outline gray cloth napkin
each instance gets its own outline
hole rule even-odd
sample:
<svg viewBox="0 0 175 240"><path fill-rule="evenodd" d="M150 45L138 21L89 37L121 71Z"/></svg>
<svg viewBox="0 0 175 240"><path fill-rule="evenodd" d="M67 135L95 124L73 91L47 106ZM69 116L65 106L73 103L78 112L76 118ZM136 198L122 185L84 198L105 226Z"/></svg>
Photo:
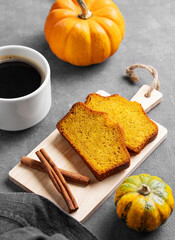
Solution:
<svg viewBox="0 0 175 240"><path fill-rule="evenodd" d="M43 197L35 194L29 193L0 193L0 239L3 240L11 239L26 240L43 240L47 239L52 240L92 240L97 240L95 236L88 231L84 226L69 215L63 211L50 201Z"/></svg>

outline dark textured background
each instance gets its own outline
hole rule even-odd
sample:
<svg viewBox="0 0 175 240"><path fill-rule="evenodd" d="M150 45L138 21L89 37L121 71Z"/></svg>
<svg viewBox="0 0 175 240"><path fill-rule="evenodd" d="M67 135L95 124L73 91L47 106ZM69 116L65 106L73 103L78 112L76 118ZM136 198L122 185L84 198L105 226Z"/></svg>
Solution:
<svg viewBox="0 0 175 240"><path fill-rule="evenodd" d="M45 40L43 29L46 17L51 6L54 0L5 0L0 0L0 46L11 44L23 45L34 48L39 51L46 57L50 64L52 76L52 92L53 100L51 109L48 115L42 122L30 129L18 132L9 132L0 130L0 191L5 192L24 191L8 180L8 173L19 161L22 155L26 155L37 145L53 131L58 120L66 114L72 104L78 101L84 101L86 96L90 93L102 89L112 94L117 93L129 99L134 95L143 84L150 84L152 80L151 76L144 70L137 71L140 77L140 82L135 84L130 83L125 76L125 68L135 63L140 63L152 65L158 70L161 87L160 89L163 94L163 102L147 115L168 129L168 137L144 162L133 174L147 173L151 175L157 175L170 185L175 193L174 181L175 182L175 113L175 97L174 93L175 87L174 67L175 61L175 0L163 0L149 0L145 1L141 0L121 0L115 1L123 14L126 22L126 33L123 41L117 53L105 62L98 65L87 67L75 67L56 58L50 50ZM146 239L173 240L175 235L175 214L173 214L166 223L157 230L151 233L138 233L129 229L120 221L116 215L113 201L114 197L114 192L97 211L84 223L86 227L100 239L104 240L119 239Z"/></svg>

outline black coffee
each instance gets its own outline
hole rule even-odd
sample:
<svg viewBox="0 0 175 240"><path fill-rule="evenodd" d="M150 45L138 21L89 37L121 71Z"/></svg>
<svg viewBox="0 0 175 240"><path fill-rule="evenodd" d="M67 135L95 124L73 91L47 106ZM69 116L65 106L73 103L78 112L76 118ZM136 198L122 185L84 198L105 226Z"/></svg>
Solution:
<svg viewBox="0 0 175 240"><path fill-rule="evenodd" d="M38 89L42 82L42 78L40 72L33 66L31 64L17 59L18 60L7 61L0 63L0 98L16 98L24 96L29 94Z"/></svg>

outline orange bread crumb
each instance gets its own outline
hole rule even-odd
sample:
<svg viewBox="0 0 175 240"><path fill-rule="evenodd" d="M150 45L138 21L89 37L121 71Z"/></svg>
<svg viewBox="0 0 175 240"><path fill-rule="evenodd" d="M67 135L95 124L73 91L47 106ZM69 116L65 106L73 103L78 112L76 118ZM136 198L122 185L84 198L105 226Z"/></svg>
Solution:
<svg viewBox="0 0 175 240"><path fill-rule="evenodd" d="M70 143L83 159L87 165L91 170L94 174L98 180L102 180L107 177L113 174L129 167L130 163L130 156L125 145L124 140L123 132L119 125L110 120L107 114L100 112L94 111L88 108L85 104L79 102L74 104L66 116L57 123L57 127L60 132Z"/></svg>
<svg viewBox="0 0 175 240"><path fill-rule="evenodd" d="M125 143L128 149L136 153L138 153L144 148L146 144L153 140L157 136L158 130L157 125L151 120L148 117L139 103L130 101L122 97L117 94L106 97L100 95L95 93L92 93L87 96L85 104L90 108L94 110L103 112L107 113L110 118L114 121L118 123L122 127L124 131L124 135Z"/></svg>

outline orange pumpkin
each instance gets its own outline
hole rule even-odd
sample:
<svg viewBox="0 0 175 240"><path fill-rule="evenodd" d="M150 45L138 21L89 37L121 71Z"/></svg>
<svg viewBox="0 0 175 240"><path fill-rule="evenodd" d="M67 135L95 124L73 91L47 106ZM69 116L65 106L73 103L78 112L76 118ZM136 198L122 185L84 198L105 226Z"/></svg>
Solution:
<svg viewBox="0 0 175 240"><path fill-rule="evenodd" d="M83 66L94 64L102 62L116 52L124 36L125 24L123 16L116 5L110 0L86 0L86 5L83 0L57 0L52 6L45 23L45 35L51 49L56 56L61 59L74 65Z"/></svg>
<svg viewBox="0 0 175 240"><path fill-rule="evenodd" d="M115 203L117 207L117 213L120 219L121 219L126 223L128 227L140 232L146 231L147 232L153 231L166 221L170 215L173 211L174 207L174 200L172 191L169 185L164 182L163 180L156 176L151 176L147 174L142 174L138 175L134 175L129 177L120 185L115 194Z"/></svg>

